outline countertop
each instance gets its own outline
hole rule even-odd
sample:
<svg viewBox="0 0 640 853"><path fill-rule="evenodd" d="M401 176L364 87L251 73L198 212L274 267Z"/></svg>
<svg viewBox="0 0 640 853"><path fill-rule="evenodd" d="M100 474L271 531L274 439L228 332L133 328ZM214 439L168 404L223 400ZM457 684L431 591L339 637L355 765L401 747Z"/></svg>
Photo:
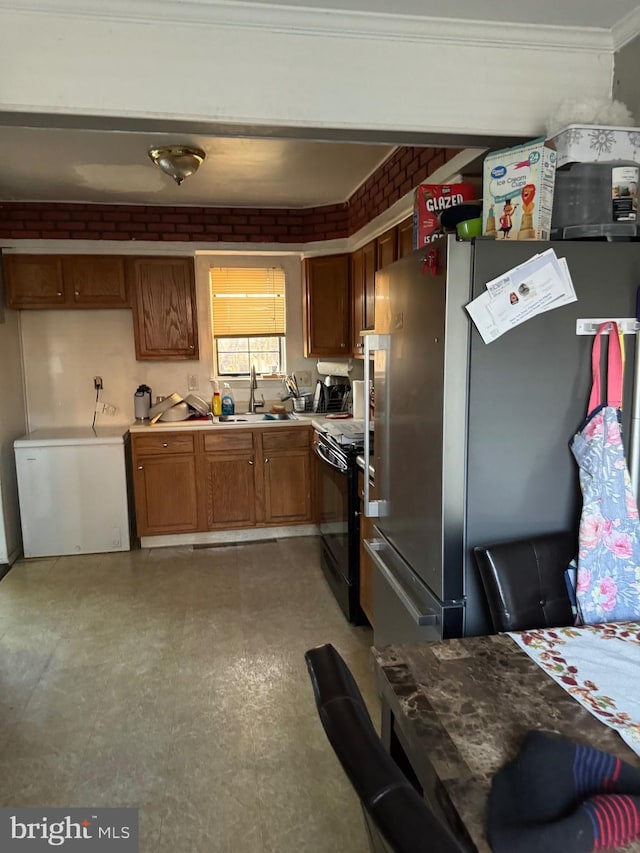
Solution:
<svg viewBox="0 0 640 853"><path fill-rule="evenodd" d="M271 420L260 418L253 420L229 422L220 422L215 417L211 420L206 420L170 422L163 422L159 421L152 425L148 422L135 422L129 427L129 431L136 434L141 433L156 432L218 430L225 429L242 429L296 427L315 425L318 416L312 413L296 413L294 418L283 420ZM243 414L239 413L233 417L242 418Z"/></svg>
<svg viewBox="0 0 640 853"><path fill-rule="evenodd" d="M457 812L480 851L489 851L484 835L486 802L492 777L505 762L513 758L525 733L533 729L547 729L610 752L635 766L640 765L640 760L613 729L608 728L570 696L505 634L411 645L399 645L373 649L381 692L404 733L409 735L412 748L417 756L430 763ZM639 842L624 849L640 851Z"/></svg>

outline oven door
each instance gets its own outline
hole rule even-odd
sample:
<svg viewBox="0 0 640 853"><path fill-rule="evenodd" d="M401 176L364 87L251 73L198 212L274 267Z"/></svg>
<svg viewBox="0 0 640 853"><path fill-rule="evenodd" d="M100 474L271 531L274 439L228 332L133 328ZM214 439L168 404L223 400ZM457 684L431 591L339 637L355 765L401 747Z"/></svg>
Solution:
<svg viewBox="0 0 640 853"><path fill-rule="evenodd" d="M349 578L349 496L351 481L348 459L317 433L314 438L314 449L322 464L318 465L319 487L319 523L324 545L329 551L337 568L344 578Z"/></svg>

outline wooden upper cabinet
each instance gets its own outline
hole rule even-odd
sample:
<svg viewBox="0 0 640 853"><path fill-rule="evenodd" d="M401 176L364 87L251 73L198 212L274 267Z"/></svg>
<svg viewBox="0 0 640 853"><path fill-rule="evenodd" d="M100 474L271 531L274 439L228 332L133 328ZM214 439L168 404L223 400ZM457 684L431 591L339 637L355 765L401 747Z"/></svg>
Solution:
<svg viewBox="0 0 640 853"><path fill-rule="evenodd" d="M393 227L378 237L376 241L377 247L376 269L382 269L397 260L398 256L397 242L398 236L396 227Z"/></svg>
<svg viewBox="0 0 640 853"><path fill-rule="evenodd" d="M409 217L401 222L397 227L398 231L398 238L397 242L398 248L398 258L404 257L413 251L413 217Z"/></svg>
<svg viewBox="0 0 640 853"><path fill-rule="evenodd" d="M125 278L125 265L123 256L85 256L79 255L63 257L63 277L67 290L67 300L77 305L97 307L128 307L129 303Z"/></svg>
<svg viewBox="0 0 640 853"><path fill-rule="evenodd" d="M134 333L137 360L181 360L198 358L198 340L194 267L192 258L135 258L129 260L128 268L134 313Z"/></svg>
<svg viewBox="0 0 640 853"><path fill-rule="evenodd" d="M358 355L362 354L363 350L363 340L360 333L363 328L364 318L364 282L363 259L363 250L362 248L351 254L351 280L352 310L351 314L352 320L352 336L351 338L353 354Z"/></svg>
<svg viewBox="0 0 640 853"><path fill-rule="evenodd" d="M63 257L53 255L29 255L5 254L3 258L3 265L7 304L11 309L65 307L65 292L63 276Z"/></svg>
<svg viewBox="0 0 640 853"><path fill-rule="evenodd" d="M363 276L364 280L363 321L362 330L373 330L375 327L375 272L378 267L376 264L377 248L376 241L372 241L363 247Z"/></svg>
<svg viewBox="0 0 640 853"><path fill-rule="evenodd" d="M351 255L352 320L352 351L354 355L363 355L364 345L361 331L375 329L375 282L376 260L376 241L373 240Z"/></svg>
<svg viewBox="0 0 640 853"><path fill-rule="evenodd" d="M348 357L351 353L350 258L347 254L304 259L305 296L304 302L305 322L305 344L304 353L306 357Z"/></svg>
<svg viewBox="0 0 640 853"><path fill-rule="evenodd" d="M3 259L7 293L7 305L18 309L33 308L113 308L129 306L125 278L125 259L119 256L55 255L5 255Z"/></svg>

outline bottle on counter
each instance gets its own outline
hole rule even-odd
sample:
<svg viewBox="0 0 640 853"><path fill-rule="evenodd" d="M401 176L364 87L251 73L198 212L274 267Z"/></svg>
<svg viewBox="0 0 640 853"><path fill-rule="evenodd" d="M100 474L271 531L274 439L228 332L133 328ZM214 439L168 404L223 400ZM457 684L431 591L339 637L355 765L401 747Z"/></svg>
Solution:
<svg viewBox="0 0 640 853"><path fill-rule="evenodd" d="M222 403L221 396L219 391L215 391L213 395L212 402L212 412L214 416L219 416L222 412Z"/></svg>
<svg viewBox="0 0 640 853"><path fill-rule="evenodd" d="M235 403L232 389L228 383L224 383L223 387L223 391L221 399L222 413L224 415L233 415L235 412Z"/></svg>

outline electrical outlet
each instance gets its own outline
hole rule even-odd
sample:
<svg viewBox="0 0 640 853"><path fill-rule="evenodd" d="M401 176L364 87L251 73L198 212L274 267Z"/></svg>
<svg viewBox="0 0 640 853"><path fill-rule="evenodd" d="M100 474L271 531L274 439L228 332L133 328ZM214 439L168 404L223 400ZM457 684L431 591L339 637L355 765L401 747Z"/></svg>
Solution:
<svg viewBox="0 0 640 853"><path fill-rule="evenodd" d="M199 385L198 376L195 374L189 374L188 379L187 386L189 391L195 391L199 390Z"/></svg>
<svg viewBox="0 0 640 853"><path fill-rule="evenodd" d="M94 390L102 390L103 388L103 382L102 377L98 376L94 376Z"/></svg>
<svg viewBox="0 0 640 853"><path fill-rule="evenodd" d="M109 403L104 403L103 406L103 413L109 416L114 416L118 408L114 405Z"/></svg>
<svg viewBox="0 0 640 853"><path fill-rule="evenodd" d="M305 387L309 387L311 384L311 371L305 370L301 371L296 371L295 375L299 386Z"/></svg>

